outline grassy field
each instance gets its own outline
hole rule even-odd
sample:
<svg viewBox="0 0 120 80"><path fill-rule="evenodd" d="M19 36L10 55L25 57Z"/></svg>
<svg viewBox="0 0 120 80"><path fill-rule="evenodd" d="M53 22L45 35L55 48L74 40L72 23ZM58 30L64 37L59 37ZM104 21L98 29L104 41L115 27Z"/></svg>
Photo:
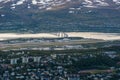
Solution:
<svg viewBox="0 0 120 80"><path fill-rule="evenodd" d="M83 39L79 40L75 40L69 41L55 42L32 42L22 43L8 44L2 44L2 47L1 45L0 50L7 50L14 49L27 48L41 47L51 47L60 46L69 45L73 45L86 44L93 43L97 43L106 42L104 40L100 40L90 39Z"/></svg>

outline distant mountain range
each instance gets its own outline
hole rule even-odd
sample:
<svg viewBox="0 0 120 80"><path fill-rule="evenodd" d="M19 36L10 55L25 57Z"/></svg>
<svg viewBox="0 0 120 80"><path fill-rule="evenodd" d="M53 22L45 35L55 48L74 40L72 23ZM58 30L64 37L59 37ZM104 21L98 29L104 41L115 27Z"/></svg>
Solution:
<svg viewBox="0 0 120 80"><path fill-rule="evenodd" d="M0 32L43 32L49 32L68 31L77 31L104 32L120 32L120 0L0 0Z"/></svg>
<svg viewBox="0 0 120 80"><path fill-rule="evenodd" d="M21 10L28 9L32 9L47 10L52 10L64 8L72 5L80 5L77 7L82 8L82 7L97 8L111 8L120 9L120 0L0 0L0 9L7 9L5 8L13 10L15 9L15 10L19 9L18 10L22 9Z"/></svg>

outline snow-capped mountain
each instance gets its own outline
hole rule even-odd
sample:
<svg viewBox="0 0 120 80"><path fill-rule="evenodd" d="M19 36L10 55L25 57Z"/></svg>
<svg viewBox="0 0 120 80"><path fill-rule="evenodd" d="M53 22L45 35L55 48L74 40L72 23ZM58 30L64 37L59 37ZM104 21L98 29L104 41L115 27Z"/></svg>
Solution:
<svg viewBox="0 0 120 80"><path fill-rule="evenodd" d="M99 32L116 32L120 33L120 0L0 0L0 32L43 32L48 32L71 31L89 31L94 32L92 31Z"/></svg>
<svg viewBox="0 0 120 80"><path fill-rule="evenodd" d="M21 9L19 8L26 9L32 9L30 8L34 9L38 9L51 10L65 8L67 6L75 5L79 5L81 7L97 8L102 8L100 7L105 8L109 8L107 7L112 8L116 8L116 9L118 8L119 10L120 6L120 0L0 0L0 9L9 8L13 10L14 9Z"/></svg>
<svg viewBox="0 0 120 80"><path fill-rule="evenodd" d="M23 8L28 8L28 9L32 8L45 9L52 9L52 7L60 6L61 5L65 4L71 0L0 0L0 8L8 7L12 9L17 9L18 5L20 7L21 6Z"/></svg>

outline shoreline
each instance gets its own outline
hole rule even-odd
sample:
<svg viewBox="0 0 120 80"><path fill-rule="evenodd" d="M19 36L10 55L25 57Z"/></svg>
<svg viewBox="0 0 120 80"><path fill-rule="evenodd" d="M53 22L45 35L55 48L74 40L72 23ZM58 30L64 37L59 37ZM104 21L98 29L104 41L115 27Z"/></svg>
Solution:
<svg viewBox="0 0 120 80"><path fill-rule="evenodd" d="M80 37L92 39L96 39L107 40L120 40L120 33L107 33L93 32L67 32L61 33L63 32L59 33L61 32L57 33L39 33L31 34L27 33L23 34L17 33L0 33L0 41L13 39L26 38L60 38L65 36L63 35L67 35L69 37Z"/></svg>

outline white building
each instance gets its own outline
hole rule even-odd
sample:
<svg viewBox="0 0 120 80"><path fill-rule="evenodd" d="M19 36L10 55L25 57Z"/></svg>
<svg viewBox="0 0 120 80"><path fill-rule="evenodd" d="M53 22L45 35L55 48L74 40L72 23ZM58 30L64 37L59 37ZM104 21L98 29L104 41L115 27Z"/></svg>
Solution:
<svg viewBox="0 0 120 80"><path fill-rule="evenodd" d="M36 62L40 62L41 57L33 57L35 63Z"/></svg>
<svg viewBox="0 0 120 80"><path fill-rule="evenodd" d="M22 63L28 63L29 62L29 58L27 57L22 57Z"/></svg>
<svg viewBox="0 0 120 80"><path fill-rule="evenodd" d="M16 57L15 59L11 59L10 62L10 64L17 64L17 60L18 60Z"/></svg>

